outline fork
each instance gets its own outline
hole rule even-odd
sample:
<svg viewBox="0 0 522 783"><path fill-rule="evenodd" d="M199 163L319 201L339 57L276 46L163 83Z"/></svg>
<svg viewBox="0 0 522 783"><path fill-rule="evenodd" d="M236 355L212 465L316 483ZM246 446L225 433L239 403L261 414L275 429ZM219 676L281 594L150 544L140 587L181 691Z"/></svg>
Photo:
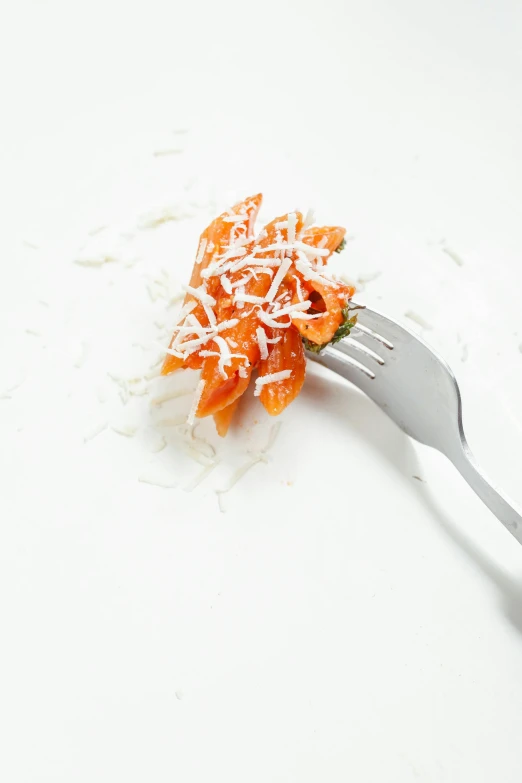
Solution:
<svg viewBox="0 0 522 783"><path fill-rule="evenodd" d="M340 375L362 390L410 437L443 453L454 465L477 495L518 541L522 545L522 515L504 495L492 485L479 468L467 443L463 428L461 395L455 376L446 362L418 336L389 318L366 307L355 305L360 312L356 325L351 331L350 336L316 354L307 352L308 357Z"/></svg>

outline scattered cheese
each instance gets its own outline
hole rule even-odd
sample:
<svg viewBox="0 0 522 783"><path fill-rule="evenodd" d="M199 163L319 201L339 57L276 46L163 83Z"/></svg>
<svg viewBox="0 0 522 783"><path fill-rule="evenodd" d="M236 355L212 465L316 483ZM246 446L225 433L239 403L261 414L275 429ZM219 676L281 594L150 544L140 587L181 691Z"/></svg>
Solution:
<svg viewBox="0 0 522 783"><path fill-rule="evenodd" d="M81 266L90 267L100 267L108 263L114 263L118 261L116 257L108 255L101 255L103 256L88 258L80 258L74 259L74 263Z"/></svg>
<svg viewBox="0 0 522 783"><path fill-rule="evenodd" d="M416 323L422 328L427 329L427 330L432 329L432 326L421 316L412 310L408 310L405 314L405 316Z"/></svg>
<svg viewBox="0 0 522 783"><path fill-rule="evenodd" d="M92 440L100 434L106 429L108 425L108 421L103 421L94 426L84 435L83 439L84 443L86 443Z"/></svg>
<svg viewBox="0 0 522 783"><path fill-rule="evenodd" d="M298 240L293 243L294 249L299 250L303 252L307 255L311 255L312 257L321 256L326 257L330 255L330 251L324 248L311 246L299 240Z"/></svg>
<svg viewBox="0 0 522 783"><path fill-rule="evenodd" d="M137 432L138 428L137 426L128 424L116 425L112 424L111 428L114 432L123 436L129 437L133 437Z"/></svg>
<svg viewBox="0 0 522 783"><path fill-rule="evenodd" d="M207 245L207 239L203 238L200 242L197 255L196 258L195 263L199 265L202 261L205 254L206 249Z"/></svg>
<svg viewBox="0 0 522 783"><path fill-rule="evenodd" d="M151 399L150 404L153 406L160 406L164 403L169 401L192 393L194 389L187 388L183 388L173 391L172 391Z"/></svg>
<svg viewBox="0 0 522 783"><path fill-rule="evenodd" d="M225 273L220 277L220 281L224 291L228 294L232 294L233 288L232 290L232 285L230 281L227 277Z"/></svg>
<svg viewBox="0 0 522 783"><path fill-rule="evenodd" d="M464 262L462 258L454 251L450 248L450 247L446 246L442 248L445 253L459 266L463 266Z"/></svg>
<svg viewBox="0 0 522 783"><path fill-rule="evenodd" d="M295 263L296 268L303 276L307 280L312 280L326 286L335 286L335 282L322 276L314 270L306 257L304 253L298 252L298 258Z"/></svg>
<svg viewBox="0 0 522 783"><path fill-rule="evenodd" d="M191 426L194 422L198 406L205 387L205 382L202 378L197 385L192 404L189 414L187 418L187 423Z"/></svg>
<svg viewBox="0 0 522 783"><path fill-rule="evenodd" d="M206 466L190 481L184 486L184 491L189 492L193 491L200 484L204 481L219 464L219 460L216 460L210 464Z"/></svg>
<svg viewBox="0 0 522 783"><path fill-rule="evenodd" d="M11 399L11 393L21 386L24 382L24 378L18 382L3 390L0 394L0 399Z"/></svg>
<svg viewBox="0 0 522 783"><path fill-rule="evenodd" d="M288 379L292 374L292 370L288 369L265 375L257 378L255 384L254 396L260 396L262 387L263 385L279 382Z"/></svg>
<svg viewBox="0 0 522 783"><path fill-rule="evenodd" d="M278 269L273 279L265 298L265 302L272 302L275 297L284 278L288 272L292 264L292 260L289 258L285 258Z"/></svg>
<svg viewBox="0 0 522 783"><path fill-rule="evenodd" d="M178 415L180 416L175 416L169 417L162 419L157 422L157 426L162 427L173 427L182 425L186 423L186 417L182 415Z"/></svg>
<svg viewBox="0 0 522 783"><path fill-rule="evenodd" d="M287 231L288 241L291 245L295 242L296 238L296 227L297 217L296 213L290 213L288 216L288 227Z"/></svg>
<svg viewBox="0 0 522 783"><path fill-rule="evenodd" d="M205 291L203 286L198 287L200 288L195 288L189 285L182 285L183 290L188 293L189 293L204 304L210 305L212 306L216 305L216 300Z"/></svg>
<svg viewBox="0 0 522 783"><path fill-rule="evenodd" d="M259 347L260 353L260 357L263 361L268 358L267 336L265 330L261 326L256 329L256 336Z"/></svg>
<svg viewBox="0 0 522 783"><path fill-rule="evenodd" d="M172 489L177 487L177 483L158 476L150 476L146 474L141 474L143 475L138 476L138 481L142 483L146 483L155 486L168 489Z"/></svg>
<svg viewBox="0 0 522 783"><path fill-rule="evenodd" d="M224 495L229 492L246 473L253 467L260 462L264 461L262 455L258 454L253 456L242 466L238 468L232 476L225 488L220 490L216 490L216 494L218 498L218 502L220 510L224 514L226 510L224 504Z"/></svg>
<svg viewBox="0 0 522 783"><path fill-rule="evenodd" d="M314 211L311 207L307 212L304 220L303 227L303 232L313 224L315 219Z"/></svg>

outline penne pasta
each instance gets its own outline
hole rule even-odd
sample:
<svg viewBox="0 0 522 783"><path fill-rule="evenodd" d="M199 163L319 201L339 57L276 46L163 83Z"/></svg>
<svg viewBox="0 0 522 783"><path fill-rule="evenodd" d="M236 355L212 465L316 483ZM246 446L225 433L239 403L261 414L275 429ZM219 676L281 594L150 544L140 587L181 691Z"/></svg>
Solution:
<svg viewBox="0 0 522 783"><path fill-rule="evenodd" d="M296 211L277 217L254 237L254 225L263 197L259 194L239 203L215 219L201 235L179 322L174 331L162 369L164 376L180 368L201 370L201 378L191 412L191 417L213 416L218 433L223 437L228 430L241 397L248 387L253 373L257 370L258 375L254 392L270 415L279 415L300 392L305 379L306 363L304 346L315 351L347 334L355 321L350 315L349 303L354 292L353 288L335 280L328 274L327 262L332 253L342 248L346 229L334 226L314 227L309 225L313 217L310 211L305 221L302 214Z"/></svg>

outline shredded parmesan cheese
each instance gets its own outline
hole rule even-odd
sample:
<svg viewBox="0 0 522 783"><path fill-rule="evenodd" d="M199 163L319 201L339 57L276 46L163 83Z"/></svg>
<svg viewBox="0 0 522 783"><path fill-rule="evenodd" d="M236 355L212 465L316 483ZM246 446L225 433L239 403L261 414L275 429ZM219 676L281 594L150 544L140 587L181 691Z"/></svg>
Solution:
<svg viewBox="0 0 522 783"><path fill-rule="evenodd" d="M290 213L288 216L288 227L287 231L288 241L291 245L295 242L296 238L296 227L297 217L296 213Z"/></svg>
<svg viewBox="0 0 522 783"><path fill-rule="evenodd" d="M204 481L219 464L219 460L215 460L215 461L205 467L190 481L184 486L184 491L189 492L193 491L200 484Z"/></svg>
<svg viewBox="0 0 522 783"><path fill-rule="evenodd" d="M169 392L157 397L151 399L150 405L154 406L160 406L166 402L192 393L192 389L185 388L170 392Z"/></svg>
<svg viewBox="0 0 522 783"><path fill-rule="evenodd" d="M232 294L233 288L232 290L232 285L230 281L227 277L225 273L220 277L220 281L224 291L228 294Z"/></svg>
<svg viewBox="0 0 522 783"><path fill-rule="evenodd" d="M170 489L176 488L177 483L164 479L160 477L156 477L142 474L143 475L138 476L138 482L145 483L163 488Z"/></svg>
<svg viewBox="0 0 522 783"><path fill-rule="evenodd" d="M335 282L322 276L314 270L306 257L302 252L298 252L298 258L295 263L296 268L303 276L307 280L313 280L325 286L335 286Z"/></svg>
<svg viewBox="0 0 522 783"><path fill-rule="evenodd" d="M283 322L277 321L266 312L262 308L258 312L258 316L260 320L264 322L268 326L275 328L288 328L292 323L290 318L287 323Z"/></svg>
<svg viewBox="0 0 522 783"><path fill-rule="evenodd" d="M24 382L25 379L21 379L20 381L3 390L0 394L0 399L11 399L11 393L21 386Z"/></svg>
<svg viewBox="0 0 522 783"><path fill-rule="evenodd" d="M100 434L106 429L108 425L107 421L103 421L96 425L89 431L84 435L83 439L84 443L86 443L92 440Z"/></svg>
<svg viewBox="0 0 522 783"><path fill-rule="evenodd" d="M200 380L196 389L192 404L187 420L187 424L192 425L194 422L198 406L205 387L205 380Z"/></svg>
<svg viewBox="0 0 522 783"><path fill-rule="evenodd" d="M162 419L156 422L158 427L176 427L182 425L186 423L186 418L182 414L177 416L173 416Z"/></svg>
<svg viewBox="0 0 522 783"><path fill-rule="evenodd" d="M288 369L273 373L262 376L257 378L255 384L254 396L260 396L261 392L262 386L273 383L285 380L289 378L292 374L292 370Z"/></svg>
<svg viewBox="0 0 522 783"><path fill-rule="evenodd" d="M112 424L111 428L114 432L123 436L129 437L133 437L136 433L139 427L130 424L126 425L124 424L120 425L116 425Z"/></svg>
<svg viewBox="0 0 522 783"><path fill-rule="evenodd" d="M202 261L205 254L206 249L207 245L207 239L203 238L200 243L198 251L196 258L195 263L199 265Z"/></svg>
<svg viewBox="0 0 522 783"><path fill-rule="evenodd" d="M315 218L314 211L312 208L309 208L306 214L305 219L303 225L303 231L304 231L310 227L314 222Z"/></svg>
<svg viewBox="0 0 522 783"><path fill-rule="evenodd" d="M265 298L265 302L272 302L278 292L280 284L281 284L285 276L288 272L292 264L292 260L289 258L285 258L282 262L275 275Z"/></svg>
<svg viewBox="0 0 522 783"><path fill-rule="evenodd" d="M267 336L265 331L262 327L258 327L256 331L256 336L260 351L260 357L263 361L268 358Z"/></svg>
<svg viewBox="0 0 522 783"><path fill-rule="evenodd" d="M206 292L202 286L195 288L189 285L182 285L183 290L188 293L189 293L204 304L210 305L212 306L216 305L216 300Z"/></svg>
<svg viewBox="0 0 522 783"><path fill-rule="evenodd" d="M229 492L250 469L260 462L264 461L261 453L253 456L242 466L238 468L232 476L225 488L221 490L216 490L216 494L218 498L218 502L220 510L223 514L226 511L224 503L224 495Z"/></svg>

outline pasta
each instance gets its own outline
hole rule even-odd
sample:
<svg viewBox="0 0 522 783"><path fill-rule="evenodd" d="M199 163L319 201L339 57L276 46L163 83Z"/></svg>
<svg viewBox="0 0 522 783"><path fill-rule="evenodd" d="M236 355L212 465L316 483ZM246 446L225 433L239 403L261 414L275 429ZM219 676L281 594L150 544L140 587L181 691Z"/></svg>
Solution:
<svg viewBox="0 0 522 783"><path fill-rule="evenodd" d="M343 248L345 229L338 227L309 227L311 212L304 221L301 213L296 211L274 219L254 237L254 225L263 197L259 194L242 201L215 219L201 235L193 270L179 318L162 369L163 376L182 368L201 370L201 377L191 414L199 418L212 415L218 432L222 437L227 433L241 396L248 388L253 372L258 370L254 393L270 415L279 415L299 393L304 382L306 368L305 347L315 352L348 334L355 321L351 316L349 304L355 288L331 278L326 267L328 257Z"/></svg>

